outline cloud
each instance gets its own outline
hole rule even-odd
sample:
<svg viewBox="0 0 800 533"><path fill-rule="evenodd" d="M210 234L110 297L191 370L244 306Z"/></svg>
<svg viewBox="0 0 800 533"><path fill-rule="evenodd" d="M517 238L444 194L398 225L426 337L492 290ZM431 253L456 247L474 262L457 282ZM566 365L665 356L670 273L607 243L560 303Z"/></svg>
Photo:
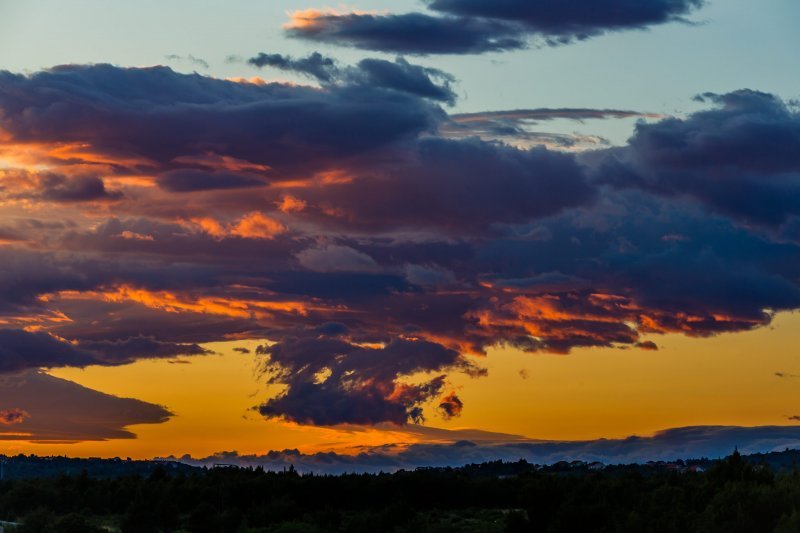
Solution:
<svg viewBox="0 0 800 533"><path fill-rule="evenodd" d="M362 228L436 228L446 231L462 232L479 231L497 223L519 223L556 214L566 208L590 204L596 194L573 156L540 148L522 150L472 139L458 141L427 137L417 141L409 155L380 170L379 175L365 175L344 183L331 185L323 190L324 198L313 199L314 190L300 196L310 204L323 202L331 207L320 214L330 223Z"/></svg>
<svg viewBox="0 0 800 533"><path fill-rule="evenodd" d="M575 133L569 134L559 134L551 132L534 130L533 128L543 122L558 120L568 120L582 123L587 120L645 118L649 119L666 118L662 115L625 110L603 109L570 108L554 109L542 108L538 109L523 109L455 114L449 115L449 121L441 123L438 133L445 138L460 139L471 137L478 137L484 140L496 140L517 146L527 146L542 145L562 150L582 150L604 148L609 144L606 139L593 135Z"/></svg>
<svg viewBox="0 0 800 533"><path fill-rule="evenodd" d="M278 383L288 386L285 392L261 405L258 412L268 417L279 417L296 422L329 425L345 423L370 424L385 422L404 424L409 420L423 421L422 404L441 395L445 383L443 374L419 384L410 384L399 379L421 372L437 372L457 368L468 369L471 365L455 351L429 341L393 340L384 346L376 348L360 346L339 338L307 337L285 340L273 345L260 347L258 353L268 356L266 369L272 383ZM452 393L440 398L440 408L454 416L460 411L460 400Z"/></svg>
<svg viewBox="0 0 800 533"><path fill-rule="evenodd" d="M479 0L435 0L427 3L433 13L415 13L396 14L307 9L292 13L290 21L284 26L289 36L330 44L336 44L371 50L409 54L471 54L512 50L526 48L533 43L555 46L583 40L609 32L640 29L675 21L686 21L685 17L705 4L703 0L644 0L637 2L622 0L584 0L568 3L521 0L508 0L501 2L486 2Z"/></svg>
<svg viewBox="0 0 800 533"><path fill-rule="evenodd" d="M442 412L445 419L448 419L460 416L463 409L463 403L457 395L453 391L440 399L439 408Z"/></svg>
<svg viewBox="0 0 800 533"><path fill-rule="evenodd" d="M196 57L191 54L184 56L177 54L170 54L165 56L165 60L166 59L170 61L183 62L188 62L197 66L201 66L204 70L209 68L209 63L205 60L201 58Z"/></svg>
<svg viewBox="0 0 800 533"><path fill-rule="evenodd" d="M319 52L314 52L305 58L295 59L289 56L278 54L271 54L261 53L247 60L247 63L256 67L261 68L268 66L282 70L300 73L317 79L326 82L331 81L338 70L336 66L335 61L331 58L323 56Z"/></svg>
<svg viewBox="0 0 800 533"><path fill-rule="evenodd" d="M302 266L310 270L318 272L374 272L378 270L378 264L368 255L346 246L328 245L320 248L310 248L297 254L297 259Z"/></svg>
<svg viewBox="0 0 800 533"><path fill-rule="evenodd" d="M4 403L19 406L3 413L12 413L11 424L0 423L0 440L21 440L45 443L63 443L85 441L100 441L112 439L131 439L136 437L127 427L138 424L156 424L165 422L173 415L163 407L133 399L121 398L89 389L72 382L54 377L42 372L30 371L19 374L0 375L0 395Z"/></svg>
<svg viewBox="0 0 800 533"><path fill-rule="evenodd" d="M269 452L263 455L241 455L235 452L221 452L205 458L195 459L189 456L173 458L192 465L207 466L222 462L254 467L261 466L266 470L279 471L292 465L301 473L311 472L325 474L394 472L402 469L409 470L422 467L453 467L499 460L514 462L523 459L534 464L553 464L559 461L582 460L588 462L600 461L606 464L643 463L652 460L672 461L680 459L721 458L727 456L736 448L742 453L747 454L779 451L800 445L800 426L737 427L733 426L696 426L670 429L658 432L651 436L632 436L622 439L603 439L584 441L541 441L519 438L510 440L488 441L459 439L457 431L446 437L447 442L362 447L357 454L348 455L334 452L302 453L295 449Z"/></svg>
<svg viewBox="0 0 800 533"><path fill-rule="evenodd" d="M365 59L358 63L358 73L354 73L350 76L363 78L361 82L371 86L388 88L451 104L455 104L456 96L450 86L454 78L441 70L413 65L402 58L398 58L393 62L377 59Z"/></svg>
<svg viewBox="0 0 800 533"><path fill-rule="evenodd" d="M240 83L192 74L179 74L166 67L120 68L102 64L89 66L65 65L25 76L0 71L0 101L4 130L20 143L55 143L79 145L99 157L126 162L137 169L179 170L177 162L188 157L201 157L211 152L258 165L268 165L272 179L291 177L325 169L356 154L382 147L431 129L440 117L440 110L415 96L396 92L390 93L364 85L331 86L325 90L293 85ZM343 122L353 129L353 134L340 135ZM219 184L219 178L205 176L204 180ZM172 178L184 188L187 180Z"/></svg>
<svg viewBox="0 0 800 533"><path fill-rule="evenodd" d="M88 340L74 343L70 343L43 332L31 332L20 330L0 330L0 374L41 367L83 367L91 365L119 365L146 358L167 358L179 355L203 355L211 353L196 344L185 344L165 342L142 336L112 341L107 340L97 341Z"/></svg>
<svg viewBox="0 0 800 533"><path fill-rule="evenodd" d="M159 341L151 337L138 336L120 340L88 340L79 342L78 346L82 349L97 353L103 362L116 363L122 363L131 362L139 359L158 358L167 358L182 355L191 356L211 354L210 351L196 344L175 343Z"/></svg>
<svg viewBox="0 0 800 533"><path fill-rule="evenodd" d="M527 148L471 137L443 138L445 124L510 124L512 129L552 119L631 118L639 113L609 109L533 109L448 117L441 106L451 101L453 79L444 73L404 61L365 60L352 66L335 63L329 80L306 86L183 75L166 68L129 69L104 65L60 67L27 75L0 73L0 106L4 129L0 150L10 166L0 192L11 205L1 228L0 276L0 372L63 366L118 365L144 358L202 354L204 343L236 339L262 342L266 379L284 387L278 396L259 399L262 414L309 424L402 422L455 415L470 407L463 393L452 396L451 374L482 375L470 362L500 345L532 352L563 353L582 347L655 349L662 333L701 337L767 326L776 313L800 308L800 217L792 187L797 176L796 113L776 97L752 91L703 96L702 111L638 126L629 144L575 154L541 147ZM71 183L80 176L101 176L106 192L119 191L115 200L55 201L44 198L41 173L26 169L43 168ZM289 68L300 68L299 60L282 56Z"/></svg>
<svg viewBox="0 0 800 533"><path fill-rule="evenodd" d="M266 186L266 182L261 177L250 174L241 174L226 172L210 172L187 169L168 171L157 178L158 185L165 190L172 192L190 192L212 190L231 189Z"/></svg>
<svg viewBox="0 0 800 533"><path fill-rule="evenodd" d="M698 111L684 119L672 118L651 124L639 123L627 147L610 152L602 174L605 181L619 187L634 187L667 197L688 197L717 212L734 217L744 222L776 227L800 213L800 114L773 95L751 90L741 90L725 94L704 94L699 100L714 105L714 109Z"/></svg>
<svg viewBox="0 0 800 533"><path fill-rule="evenodd" d="M20 330L0 330L0 373L13 372L29 368L63 366L85 366L94 362L94 357L87 352L44 333L33 333Z"/></svg>
<svg viewBox="0 0 800 533"><path fill-rule="evenodd" d="M290 22L285 26L288 36L324 43L350 46L363 49L403 54L458 54L496 52L525 48L526 41L523 29L516 25L498 21L472 18L441 17L420 13L394 14L342 13L314 10L304 10L292 14Z"/></svg>
<svg viewBox="0 0 800 533"><path fill-rule="evenodd" d="M456 97L450 85L455 81L452 76L438 69L413 65L401 57L396 58L394 62L381 59L369 58L361 60L357 65L350 67L341 67L332 59L315 52L304 58L297 59L279 54L260 54L248 60L249 64L259 67L270 66L312 77L325 84L359 86L394 90L454 105Z"/></svg>
<svg viewBox="0 0 800 533"><path fill-rule="evenodd" d="M653 25L679 20L704 4L704 0L642 0L635 2L624 0L579 0L568 3L537 0L507 0L500 2L486 2L479 0L433 0L428 2L432 10L457 16L474 17L520 22L534 32L560 39L583 39L609 31L613 31L644 28Z"/></svg>
<svg viewBox="0 0 800 533"><path fill-rule="evenodd" d="M0 426L9 426L23 423L30 415L26 412L17 408L8 409L0 410Z"/></svg>
<svg viewBox="0 0 800 533"><path fill-rule="evenodd" d="M14 169L0 169L0 196L12 200L37 200L61 203L100 202L118 200L122 198L122 192L107 189L103 180L95 175L86 175L66 176L51 172L31 172Z"/></svg>
<svg viewBox="0 0 800 533"><path fill-rule="evenodd" d="M286 227L282 223L259 212L253 212L245 215L234 224L229 230L231 235L247 239L269 239L273 238L277 235L286 231Z"/></svg>

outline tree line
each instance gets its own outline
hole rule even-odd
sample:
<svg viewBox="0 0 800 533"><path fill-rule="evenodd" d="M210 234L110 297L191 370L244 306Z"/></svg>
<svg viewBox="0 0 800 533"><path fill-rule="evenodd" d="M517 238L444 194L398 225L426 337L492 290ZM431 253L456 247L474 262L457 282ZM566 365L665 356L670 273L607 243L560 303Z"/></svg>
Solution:
<svg viewBox="0 0 800 533"><path fill-rule="evenodd" d="M186 472L157 467L150 474L96 478L86 473L0 482L0 519L18 522L17 532L52 533L119 531L126 533L173 532L377 532L473 531L490 532L732 532L800 532L800 475L796 466L776 473L767 464L754 464L736 453L701 472L679 472L634 465L612 467L596 472L585 469L543 470L522 461L515 463L496 462L457 468L432 468L388 474L328 476L300 475L292 469L282 472L266 472L260 469L219 468Z"/></svg>

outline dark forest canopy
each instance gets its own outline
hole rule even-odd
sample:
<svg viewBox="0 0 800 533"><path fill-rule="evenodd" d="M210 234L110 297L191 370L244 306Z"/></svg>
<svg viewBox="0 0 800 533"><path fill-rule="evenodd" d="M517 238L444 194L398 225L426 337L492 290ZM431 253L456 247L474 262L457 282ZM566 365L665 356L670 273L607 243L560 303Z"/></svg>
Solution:
<svg viewBox="0 0 800 533"><path fill-rule="evenodd" d="M512 463L495 462L456 468L432 468L377 475L366 474L335 476L300 475L292 469L282 472L235 468L185 469L144 462L131 462L137 469L149 464L149 473L97 478L84 473L0 482L0 518L19 521L19 532L121 531L126 532L187 531L191 532L438 531L707 531L712 532L797 531L800 526L800 477L796 465L797 450L779 453L743 457L736 453L721 461L705 460L641 465L609 466L563 463L542 468L523 461Z"/></svg>

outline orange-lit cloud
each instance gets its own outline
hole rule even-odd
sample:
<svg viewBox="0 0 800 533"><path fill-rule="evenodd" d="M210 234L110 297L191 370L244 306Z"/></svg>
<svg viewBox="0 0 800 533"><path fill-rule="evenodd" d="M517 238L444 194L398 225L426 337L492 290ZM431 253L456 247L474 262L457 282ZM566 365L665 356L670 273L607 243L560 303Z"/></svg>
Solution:
<svg viewBox="0 0 800 533"><path fill-rule="evenodd" d="M245 300L232 298L214 297L193 297L166 291L152 291L125 286L118 286L114 290L100 291L75 292L65 291L54 296L64 300L102 300L110 302L135 302L150 308L164 311L170 313L180 313L184 312L217 315L241 318L252 318L265 319L273 317L275 313L285 313L303 316L315 307L303 302L292 301Z"/></svg>
<svg viewBox="0 0 800 533"><path fill-rule="evenodd" d="M294 213L303 211L306 208L307 204L306 202L295 197L291 195L284 195L278 204L278 208L285 213Z"/></svg>
<svg viewBox="0 0 800 533"><path fill-rule="evenodd" d="M238 237L248 239L271 239L288 230L284 224L259 212L252 212L231 223L224 223L209 217L199 217L191 219L191 222L213 237L219 239L231 237Z"/></svg>
<svg viewBox="0 0 800 533"><path fill-rule="evenodd" d="M352 9L343 9L327 8L323 9L309 8L290 12L289 15L290 20L283 25L284 29L310 29L320 26L324 20L329 17L336 17L350 15L362 15L379 14L385 12L379 11L368 11Z"/></svg>

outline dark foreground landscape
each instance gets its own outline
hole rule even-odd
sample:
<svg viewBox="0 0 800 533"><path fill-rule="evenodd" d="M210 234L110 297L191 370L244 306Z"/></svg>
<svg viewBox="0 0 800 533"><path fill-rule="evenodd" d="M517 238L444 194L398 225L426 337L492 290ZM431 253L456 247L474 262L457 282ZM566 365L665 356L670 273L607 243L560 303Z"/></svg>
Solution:
<svg viewBox="0 0 800 533"><path fill-rule="evenodd" d="M205 470L175 463L115 460L21 457L5 458L0 494L0 516L7 531L63 533L105 531L140 532L178 531L201 532L305 532L330 531L381 532L458 531L495 532L537 531L726 532L800 532L800 476L795 449L777 453L741 457L737 452L722 461L701 460L619 466L565 462L543 467L522 461L514 463L495 462L456 468L427 468L390 474L329 476L301 475L294 471L269 472L225 466Z"/></svg>

